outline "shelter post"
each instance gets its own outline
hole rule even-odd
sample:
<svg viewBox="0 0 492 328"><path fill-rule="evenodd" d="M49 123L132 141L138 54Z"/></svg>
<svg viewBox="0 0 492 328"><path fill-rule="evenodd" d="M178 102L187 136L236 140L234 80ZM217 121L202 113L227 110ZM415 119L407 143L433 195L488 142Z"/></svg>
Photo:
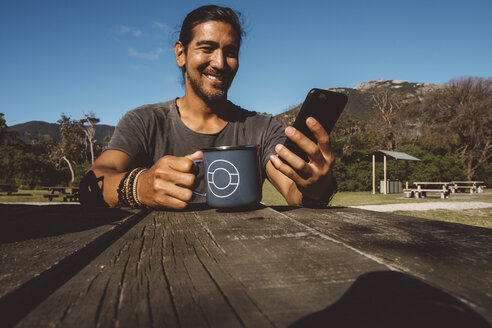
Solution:
<svg viewBox="0 0 492 328"><path fill-rule="evenodd" d="M374 153L372 156L372 178L373 194L377 193L376 192L376 187L375 166L376 158Z"/></svg>
<svg viewBox="0 0 492 328"><path fill-rule="evenodd" d="M384 193L386 196L387 192L387 158L385 154L384 156Z"/></svg>

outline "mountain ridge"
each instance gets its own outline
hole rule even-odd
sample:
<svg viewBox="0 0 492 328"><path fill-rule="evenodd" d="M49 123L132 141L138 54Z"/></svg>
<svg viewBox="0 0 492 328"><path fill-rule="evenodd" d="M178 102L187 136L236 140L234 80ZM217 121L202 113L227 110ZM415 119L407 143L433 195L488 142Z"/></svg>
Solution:
<svg viewBox="0 0 492 328"><path fill-rule="evenodd" d="M42 141L50 137L58 142L61 140L60 127L58 123L51 123L43 121L38 121L34 120L14 125L8 127L6 131L14 131L18 133L21 140L25 143L30 144ZM102 124L96 124L96 128L94 137L97 142L103 143L105 136L113 134L115 127L110 125Z"/></svg>
<svg viewBox="0 0 492 328"><path fill-rule="evenodd" d="M328 88L327 90L344 93L348 95L348 101L344 111L352 117L363 122L370 122L373 111L372 107L374 104L370 91L376 88L384 88L391 93L401 93L404 97L404 103L409 104L417 100L421 100L423 95L427 92L443 85L436 84L413 82L409 82L405 80L396 80L378 79L357 84L354 88L342 87L336 87ZM22 141L29 144L38 142L50 137L57 141L61 140L59 124L40 121L30 121L7 127L7 131L17 131ZM291 125L294 121L302 105L302 103L292 108L274 116L284 126ZM105 136L113 134L115 126L103 124L96 124L95 138L97 142L102 143ZM413 122L407 122L411 126Z"/></svg>
<svg viewBox="0 0 492 328"><path fill-rule="evenodd" d="M358 84L353 88L341 87L334 87L326 89L332 91L346 94L348 97L348 101L344 111L352 117L360 121L365 122L370 121L373 114L373 109L374 101L370 92L377 88L387 89L389 93L399 93L403 98L403 103L406 105L416 101L421 100L424 94L434 89L443 86L439 84L435 84L414 82L409 82L405 80L395 80L379 79L366 82L362 82ZM302 105L302 103L293 108L284 112L274 116L283 126L292 125Z"/></svg>

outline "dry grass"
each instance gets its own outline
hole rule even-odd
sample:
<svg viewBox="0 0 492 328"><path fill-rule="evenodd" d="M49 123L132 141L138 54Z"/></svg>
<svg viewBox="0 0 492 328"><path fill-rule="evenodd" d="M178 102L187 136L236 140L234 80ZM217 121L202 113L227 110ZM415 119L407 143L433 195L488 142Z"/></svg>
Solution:
<svg viewBox="0 0 492 328"><path fill-rule="evenodd" d="M336 206L376 205L406 203L441 202L483 202L492 203L492 190L487 190L480 194L459 193L453 194L447 199L442 199L437 195L431 195L424 199L405 198L402 194L390 194L386 195L378 194L373 195L371 192L338 192L330 204ZM392 213L434 220L444 221L483 227L492 228L492 205L491 208L462 210L439 210L417 211L396 211ZM266 181L263 190L263 198L262 202L267 205L285 205L286 203L284 199L268 181Z"/></svg>

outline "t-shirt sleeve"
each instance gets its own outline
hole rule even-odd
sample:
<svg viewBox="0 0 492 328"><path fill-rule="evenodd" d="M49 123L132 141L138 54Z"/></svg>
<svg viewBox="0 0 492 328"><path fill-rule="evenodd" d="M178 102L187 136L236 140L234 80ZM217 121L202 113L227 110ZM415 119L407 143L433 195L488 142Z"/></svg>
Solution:
<svg viewBox="0 0 492 328"><path fill-rule="evenodd" d="M286 141L286 136L284 132L284 127L277 121L272 117L270 117L267 128L265 131L262 142L261 157L264 171L271 155L276 153L275 148L276 144L282 144Z"/></svg>
<svg viewBox="0 0 492 328"><path fill-rule="evenodd" d="M119 150L124 152L129 155L138 166L145 166L148 161L146 154L147 145L146 134L146 128L142 117L134 111L130 111L123 116L123 117L116 126L115 131L106 149Z"/></svg>

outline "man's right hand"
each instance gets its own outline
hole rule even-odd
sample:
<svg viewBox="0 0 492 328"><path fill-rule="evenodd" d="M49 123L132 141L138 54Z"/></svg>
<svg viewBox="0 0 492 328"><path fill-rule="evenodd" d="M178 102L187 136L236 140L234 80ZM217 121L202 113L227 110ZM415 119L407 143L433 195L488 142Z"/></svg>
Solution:
<svg viewBox="0 0 492 328"><path fill-rule="evenodd" d="M196 187L196 176L198 173L198 165L193 160L202 159L203 153L199 151L184 157L168 156L164 156L154 164L151 168L144 172L139 177L137 187L137 195L138 199L141 203L151 207L164 207L178 209L184 209L187 205L194 195L192 189Z"/></svg>

